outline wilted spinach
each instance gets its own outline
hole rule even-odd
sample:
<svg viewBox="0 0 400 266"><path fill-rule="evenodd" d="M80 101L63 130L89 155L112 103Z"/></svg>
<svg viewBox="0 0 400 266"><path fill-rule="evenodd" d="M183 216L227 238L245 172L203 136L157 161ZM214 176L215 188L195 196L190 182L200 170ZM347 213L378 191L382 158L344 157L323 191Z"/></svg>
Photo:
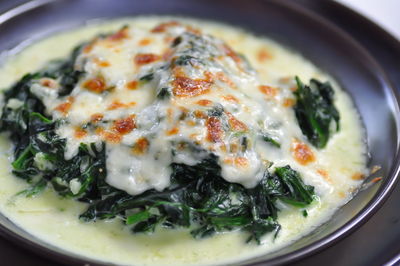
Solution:
<svg viewBox="0 0 400 266"><path fill-rule="evenodd" d="M254 240L259 243L262 236L270 232L278 233L280 226L278 222L278 201L297 207L303 208L310 204L316 196L312 187L304 184L299 174L289 166L266 170L262 179L256 187L248 189L238 184L228 182L222 178L217 156L211 153L194 166L172 163L171 185L163 191L149 190L139 195L133 196L121 190L109 186L106 181L107 172L106 165L105 143L87 144L81 143L78 154L68 160L64 157L66 141L56 134L55 130L59 122L46 115L43 103L29 89L39 79L45 77L57 79L62 86L61 95L68 95L83 74L74 67L77 54L81 47L74 49L70 59L64 62L59 62L49 70L27 75L4 93L5 103L0 121L0 131L8 131L14 146L13 174L31 183L32 187L19 193L30 197L51 186L60 196L73 198L88 203L88 209L80 215L81 220L92 221L118 217L131 227L133 232L152 232L159 226L171 228L182 227L190 228L193 237L205 237L220 232L234 230L241 230L249 234L248 241ZM11 108L7 103L17 98L21 105ZM279 147L278 142L266 136L265 140ZM150 74L141 78L144 81L149 81L154 77ZM217 107L211 115L220 115L221 111ZM160 98L166 96L166 92L161 92Z"/></svg>
<svg viewBox="0 0 400 266"><path fill-rule="evenodd" d="M329 82L323 83L315 79L311 79L309 86L302 83L300 79L296 76L297 89L294 93L296 97L296 105L293 107L300 127L303 133L314 146L318 148L324 148L328 142L332 129L332 125L334 126L334 130L338 131L340 127L339 126L340 115L334 104L334 91Z"/></svg>

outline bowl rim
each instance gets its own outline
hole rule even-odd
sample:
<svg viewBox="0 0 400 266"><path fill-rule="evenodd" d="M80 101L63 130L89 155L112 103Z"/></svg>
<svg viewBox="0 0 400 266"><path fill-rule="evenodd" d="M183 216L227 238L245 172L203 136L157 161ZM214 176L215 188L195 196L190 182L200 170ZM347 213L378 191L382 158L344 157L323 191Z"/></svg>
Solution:
<svg viewBox="0 0 400 266"><path fill-rule="evenodd" d="M396 151L392 165L386 177L375 194L364 207L345 224L327 236L308 245L291 252L259 262L250 263L250 265L279 265L297 261L317 253L335 244L346 237L367 222L379 209L385 202L393 191L400 175L400 149L399 145L400 139L399 131L400 125L400 116L394 116L394 122L397 130L396 133L397 140L396 145ZM355 47L372 63L374 68L378 71L383 82L389 85L385 89L385 93L390 95L393 100L393 105L390 107L392 114L400 114L400 95L393 83L389 78L382 67L363 46L347 33L338 26L312 11L302 6L294 1L266 0L262 0L263 3L273 2L284 7L320 23L323 27L339 36ZM107 262L92 261L92 259L77 255L73 256L47 248L32 240L26 238L16 233L0 223L0 236L5 236L19 246L30 250L40 255L52 260L58 259L58 262L65 263L100 265ZM27 0L27 1L11 8L0 14L0 26L4 23L23 14L51 3L59 2L64 0ZM339 3L335 2L337 6L351 12L352 16L356 16L366 19L370 24L375 26L375 30L386 35L392 36L372 21L364 17L358 13Z"/></svg>

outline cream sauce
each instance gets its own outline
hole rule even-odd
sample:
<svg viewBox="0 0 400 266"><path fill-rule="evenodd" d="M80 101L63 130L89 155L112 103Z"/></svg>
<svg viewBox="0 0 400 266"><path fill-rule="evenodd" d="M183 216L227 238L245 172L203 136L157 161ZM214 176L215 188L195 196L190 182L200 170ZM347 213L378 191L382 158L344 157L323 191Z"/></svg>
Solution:
<svg viewBox="0 0 400 266"><path fill-rule="evenodd" d="M122 118L133 111L139 129L124 135L121 144L107 145L108 183L132 194L138 194L150 188L161 190L170 184L168 165L173 161L193 164L200 160L183 152L174 158L170 158L171 141L180 141L193 133L206 150L213 150L220 156L224 179L251 187L256 184L265 161L273 161L277 167L288 164L300 172L305 182L315 187L320 200L308 208L308 218L303 217L298 209L286 208L280 212L278 221L283 227L274 242L270 235L265 237L263 245L244 244L245 236L237 231L202 240L193 240L186 230L176 231L159 230L153 235L131 235L119 220L90 223L83 223L77 218L84 208L84 204L60 198L48 189L43 195L32 198L13 197L14 194L26 187L25 183L10 174L9 155L10 147L5 137L0 138L1 163L0 172L0 210L16 223L32 234L52 244L81 255L120 264L210 264L227 263L274 251L288 245L328 219L336 209L348 201L362 181L350 178L357 173L367 174L364 138L359 117L348 95L343 92L333 80L300 55L287 49L268 39L251 35L242 30L219 24L201 21L202 32L213 35L224 41L236 51L245 55L258 74L254 75L253 70L243 70L245 65L237 64L232 58L222 57L213 68L216 72L229 72L229 77L239 89L235 89L220 80L212 89L210 93L191 98L174 97L171 120L179 124L179 134L167 135L170 123L159 123L159 127L154 127L154 114L167 116L171 105L154 99L159 91L150 90L150 83L133 90L127 89L127 83L136 80L159 66L162 61L136 67L131 59L139 52L159 54L166 46L164 40L187 29L174 27L164 33L156 34L148 42L146 33L167 18L149 17L112 21L97 25L88 25L76 30L55 35L28 47L15 57L10 57L0 72L0 88L6 88L25 73L40 68L49 60L66 56L70 49L84 40L89 40L97 34L119 29L123 25L130 25L128 32L129 38L111 45L105 41L98 41L90 52L81 56L82 67L93 77L101 76L107 84L114 88L114 92L105 97L84 89L81 83L73 92L75 99L67 117L72 126L59 127L59 134L68 138L69 148L66 157L72 157L76 151L73 127L89 121L94 113L103 113L110 119ZM293 145L307 142L299 129L290 106L292 97L293 78L296 74L305 82L312 78L331 81L335 89L336 105L341 115L341 130L332 137L324 150L318 150L308 146L315 155L315 161L304 165L293 158ZM203 120L194 120L195 126L190 126L178 119L182 109L207 111L209 106L195 104L200 100L207 100L220 104L249 129L246 133L252 144L248 152L240 155L249 161L248 167L237 167L228 157L238 155L227 152L227 148L216 147L218 143L206 141L207 131ZM132 156L132 145L140 138L150 133L165 134L151 140L149 154ZM39 85L35 89L38 95L43 95L50 113L66 99L57 99L51 90ZM281 144L280 150L258 140L260 131L276 136ZM118 109L106 112L106 108L117 100L124 103L136 102L122 111ZM154 74L159 89L169 82L167 71ZM194 69L183 69L189 77L205 79L203 72L199 73ZM96 134L89 134L82 140L91 142L101 140ZM73 191L79 190L80 183L71 181L70 186ZM124 167L134 174L119 178ZM229 131L224 137L225 143L232 144ZM199 25L197 20L183 20L190 25ZM164 155L162 160L153 161L156 153ZM212 45L222 45L219 41L211 40ZM15 101L8 104L19 106ZM131 160L121 160L130 156Z"/></svg>

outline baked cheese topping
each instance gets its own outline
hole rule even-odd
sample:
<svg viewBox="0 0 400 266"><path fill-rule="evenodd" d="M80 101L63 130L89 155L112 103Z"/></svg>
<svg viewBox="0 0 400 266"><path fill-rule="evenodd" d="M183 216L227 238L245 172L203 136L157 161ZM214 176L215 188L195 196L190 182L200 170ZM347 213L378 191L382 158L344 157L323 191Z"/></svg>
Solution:
<svg viewBox="0 0 400 266"><path fill-rule="evenodd" d="M31 88L32 93L42 98L48 114L60 120L56 133L67 139L65 158L71 158L77 153L79 143L106 142L107 183L134 196L152 188L162 191L170 183L170 164L174 162L195 165L210 151L217 155L224 179L251 188L259 181L261 173L273 162L273 167L289 165L301 174L305 183L313 186L320 200L307 207L308 217L304 217L298 209L283 205L277 220L283 229L274 240L271 233L265 237L262 245L244 244L247 236L239 232L232 232L196 241L184 230L166 230L159 228L154 235L131 234L118 218L94 223L83 223L76 218L88 207L85 203L61 198L49 189L33 198L13 197L26 187L26 183L12 176L9 158L10 142L4 136L0 136L0 208L1 212L26 231L53 245L80 255L105 262L127 265L201 265L230 264L281 249L310 232L316 227L330 218L337 209L351 199L367 173L364 134L358 114L351 100L331 78L301 56L270 40L252 35L242 30L224 25L203 21L158 17L147 17L106 22L59 34L32 45L15 57L10 57L0 72L0 88L6 88L26 73L48 66L49 60L65 57L69 51L83 40L91 40L79 49L76 70L82 72L80 81L67 96L61 89L60 80L47 78L39 80ZM313 147L301 132L292 108L295 103L293 92L295 74L305 81L314 78L330 81L334 87L336 105L341 115L341 130L332 137L325 148L320 150ZM54 167L42 160L43 154L37 153L34 158L39 169ZM69 185L72 192L78 192L82 186L77 179L72 179ZM15 98L7 102L9 108L18 108L23 103ZM117 31L114 35L102 35L97 34ZM201 31L193 26L201 24Z"/></svg>
<svg viewBox="0 0 400 266"><path fill-rule="evenodd" d="M66 159L70 159L77 154L80 143L107 142L107 183L134 196L152 188L161 191L170 185L171 163L197 164L210 152L217 154L222 170L222 177L228 181L241 184L248 188L254 187L260 180L272 159L277 165L290 163L293 156L301 165L315 161L313 149L302 141L302 134L292 113L293 99L284 96L291 93L289 89L281 89L263 84L245 57L235 52L224 42L183 23L173 21L163 23L151 29L145 29L126 26L111 35L97 38L82 47L75 66L76 71L82 71L84 77L68 96L60 96L58 80L41 79L32 91L44 101L49 114L63 121L57 131L60 136L67 139ZM265 141L266 135L284 148L291 146L294 154L287 159L279 148Z"/></svg>

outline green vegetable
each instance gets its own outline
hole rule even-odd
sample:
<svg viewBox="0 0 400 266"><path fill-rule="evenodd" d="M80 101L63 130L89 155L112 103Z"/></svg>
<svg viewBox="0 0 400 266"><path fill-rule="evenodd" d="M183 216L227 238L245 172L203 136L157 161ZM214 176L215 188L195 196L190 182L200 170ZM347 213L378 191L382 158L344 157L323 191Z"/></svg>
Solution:
<svg viewBox="0 0 400 266"><path fill-rule="evenodd" d="M262 137L263 140L270 143L272 145L278 148L280 148L281 144L274 138L268 134L264 134Z"/></svg>
<svg viewBox="0 0 400 266"><path fill-rule="evenodd" d="M310 85L308 86L302 83L300 79L296 76L297 89L294 93L296 97L296 104L294 107L295 114L300 127L303 133L314 146L318 148L325 148L331 134L332 127L335 131L339 131L339 122L340 118L339 113L334 104L334 91L329 82L323 83L317 80L313 79L310 80Z"/></svg>
<svg viewBox="0 0 400 266"><path fill-rule="evenodd" d="M171 177L172 186L162 192L151 190L136 196L131 196L123 192L114 193L91 205L86 212L82 214L81 218L87 221L110 218L120 216L129 224L134 224L133 232L147 232L152 231L159 225L172 228L181 226L193 228L191 232L194 237L206 237L218 232L240 229L249 233L249 240L260 241L261 236L269 232L277 232L281 226L276 222L278 209L275 202L279 200L295 206L303 206L312 201L314 196L312 187L304 185L296 172L288 166L276 169L275 173L270 173L266 171L264 177L258 186L252 189L247 189L240 185L227 182L221 176L221 169L217 162L217 157L211 154L197 165L191 166L180 164L172 164L173 173ZM140 209L135 214L127 216L126 212L133 209Z"/></svg>
<svg viewBox="0 0 400 266"><path fill-rule="evenodd" d="M199 59L189 55L184 55L179 57L173 62L177 65L182 66L192 64L190 65L195 65L195 64L200 62Z"/></svg>
<svg viewBox="0 0 400 266"><path fill-rule="evenodd" d="M5 102L16 98L24 104L15 109L4 106L0 122L0 131L10 131L10 138L14 145L13 173L33 185L19 194L30 197L51 186L59 195L88 203L88 208L79 217L85 221L93 221L118 217L136 233L152 232L159 226L171 228L184 227L189 228L193 236L199 238L230 230L241 230L249 234L248 241L260 242L263 235L272 232L278 233L280 226L278 222L278 202L303 208L311 203L315 197L313 187L304 184L299 174L289 166L266 169L262 179L256 187L249 189L237 184L228 182L222 178L217 156L204 150L194 143L186 143L187 150L195 154L205 154L199 163L191 166L183 164L172 163L171 185L163 191L149 190L139 195L133 196L123 191L110 186L105 181L107 174L106 164L105 143L81 144L77 155L67 161L64 156L67 141L56 134L57 125L64 121L57 121L46 115L44 106L40 99L30 92L31 86L41 78L46 77L57 79L63 86L62 95L69 93L82 76L76 72L72 64L76 59L78 47L67 62L59 62L48 70L26 75L5 93ZM222 116L223 107L218 105L209 111L210 116ZM142 82L153 80L153 73L140 78ZM168 88L159 92L161 98L168 97ZM247 149L247 138L243 137L241 141L242 148ZM276 146L280 145L270 137L265 140ZM194 46L189 49L199 49Z"/></svg>
<svg viewBox="0 0 400 266"><path fill-rule="evenodd" d="M38 182L27 189L23 190L16 194L19 195L24 195L29 198L30 197L32 197L38 194L44 190L46 188L47 184L46 180L42 179L41 178Z"/></svg>
<svg viewBox="0 0 400 266"><path fill-rule="evenodd" d="M157 95L157 98L161 100L168 99L171 95L171 93L168 88L163 87L163 89L162 87Z"/></svg>
<svg viewBox="0 0 400 266"><path fill-rule="evenodd" d="M154 73L151 73L147 74L143 76L140 78L139 79L140 82L145 83L152 81L154 77Z"/></svg>

